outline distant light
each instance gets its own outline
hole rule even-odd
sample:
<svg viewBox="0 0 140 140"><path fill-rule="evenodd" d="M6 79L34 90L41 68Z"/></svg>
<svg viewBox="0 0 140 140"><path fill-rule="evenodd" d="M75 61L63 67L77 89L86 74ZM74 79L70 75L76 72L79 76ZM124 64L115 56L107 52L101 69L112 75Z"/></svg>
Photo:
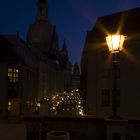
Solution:
<svg viewBox="0 0 140 140"><path fill-rule="evenodd" d="M82 106L78 105L78 109L79 108Z"/></svg>
<svg viewBox="0 0 140 140"><path fill-rule="evenodd" d="M84 114L83 115L83 110L80 110L79 113L79 115L83 116Z"/></svg>
<svg viewBox="0 0 140 140"><path fill-rule="evenodd" d="M37 103L37 106L40 107L40 103Z"/></svg>
<svg viewBox="0 0 140 140"><path fill-rule="evenodd" d="M75 89L75 91L79 91L79 89Z"/></svg>
<svg viewBox="0 0 140 140"><path fill-rule="evenodd" d="M61 103L58 101L57 104L58 105Z"/></svg>
<svg viewBox="0 0 140 140"><path fill-rule="evenodd" d="M8 102L8 106L11 106L13 104L10 102Z"/></svg>

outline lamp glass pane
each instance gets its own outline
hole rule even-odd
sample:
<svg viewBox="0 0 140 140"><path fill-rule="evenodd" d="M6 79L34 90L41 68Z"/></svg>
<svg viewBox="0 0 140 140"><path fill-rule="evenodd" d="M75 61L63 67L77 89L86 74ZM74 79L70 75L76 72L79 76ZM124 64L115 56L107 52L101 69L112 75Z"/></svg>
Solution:
<svg viewBox="0 0 140 140"><path fill-rule="evenodd" d="M122 50L123 45L125 38L125 36L121 35L109 35L111 36L107 36L106 39L108 45L109 51L116 52L118 52Z"/></svg>

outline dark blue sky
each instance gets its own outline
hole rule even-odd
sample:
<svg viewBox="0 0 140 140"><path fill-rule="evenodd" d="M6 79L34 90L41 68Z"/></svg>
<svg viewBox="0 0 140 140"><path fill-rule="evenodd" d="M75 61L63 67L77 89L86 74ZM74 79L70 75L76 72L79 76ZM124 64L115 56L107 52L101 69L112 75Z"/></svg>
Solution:
<svg viewBox="0 0 140 140"><path fill-rule="evenodd" d="M140 7L140 0L48 0L49 4L49 13L50 19L52 22L52 24L56 25L59 34L60 46L62 45L62 40L66 39L68 47L70 59L74 62L76 61L80 62L81 55L87 31L92 29L96 21L97 17L110 14L116 12L126 10L131 8ZM26 38L26 33L28 29L29 24L34 22L36 14L36 4L37 0L2 0L0 6L0 34L16 34L17 30L19 33L23 38Z"/></svg>

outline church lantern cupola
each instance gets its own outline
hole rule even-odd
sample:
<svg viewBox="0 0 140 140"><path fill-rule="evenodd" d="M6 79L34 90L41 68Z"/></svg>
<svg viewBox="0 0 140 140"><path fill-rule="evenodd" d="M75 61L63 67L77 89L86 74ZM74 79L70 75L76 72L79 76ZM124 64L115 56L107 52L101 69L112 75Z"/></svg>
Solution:
<svg viewBox="0 0 140 140"><path fill-rule="evenodd" d="M37 21L41 21L46 20L48 21L49 20L48 13L48 1L46 0L38 0L37 7L38 7L37 14Z"/></svg>

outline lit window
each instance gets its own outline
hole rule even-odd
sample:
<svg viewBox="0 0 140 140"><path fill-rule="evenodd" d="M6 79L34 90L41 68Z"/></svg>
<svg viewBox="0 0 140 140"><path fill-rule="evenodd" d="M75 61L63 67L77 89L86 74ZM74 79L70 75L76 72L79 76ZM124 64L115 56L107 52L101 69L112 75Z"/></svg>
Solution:
<svg viewBox="0 0 140 140"><path fill-rule="evenodd" d="M8 111L11 111L12 105L12 104L9 100L8 105Z"/></svg>
<svg viewBox="0 0 140 140"><path fill-rule="evenodd" d="M8 74L9 82L13 83L18 82L18 73L19 73L18 69L14 68L8 68Z"/></svg>

